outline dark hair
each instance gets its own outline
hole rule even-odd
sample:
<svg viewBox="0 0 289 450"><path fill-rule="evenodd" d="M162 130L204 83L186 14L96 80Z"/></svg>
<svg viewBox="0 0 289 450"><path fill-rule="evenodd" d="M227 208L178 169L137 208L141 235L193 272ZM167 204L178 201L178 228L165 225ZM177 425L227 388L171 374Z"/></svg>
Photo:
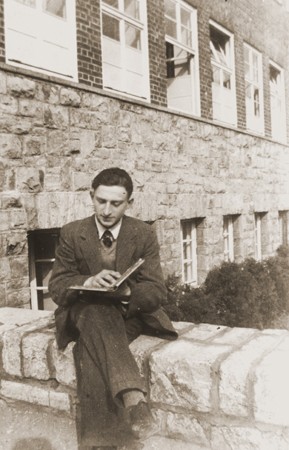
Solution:
<svg viewBox="0 0 289 450"><path fill-rule="evenodd" d="M126 190L128 194L129 199L133 191L133 183L131 178L129 174L125 170L115 167L113 168L109 168L102 171L93 179L92 184L92 189L95 190L101 185L110 186L123 186Z"/></svg>

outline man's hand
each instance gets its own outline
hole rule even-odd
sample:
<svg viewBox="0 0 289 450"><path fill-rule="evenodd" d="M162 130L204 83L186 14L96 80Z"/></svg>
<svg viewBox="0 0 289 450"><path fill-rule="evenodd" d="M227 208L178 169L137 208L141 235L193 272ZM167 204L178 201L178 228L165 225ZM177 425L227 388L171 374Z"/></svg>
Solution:
<svg viewBox="0 0 289 450"><path fill-rule="evenodd" d="M112 270L103 269L102 271L95 275L89 278L84 282L84 286L86 287L97 288L104 287L108 288L109 287L121 276L120 273Z"/></svg>

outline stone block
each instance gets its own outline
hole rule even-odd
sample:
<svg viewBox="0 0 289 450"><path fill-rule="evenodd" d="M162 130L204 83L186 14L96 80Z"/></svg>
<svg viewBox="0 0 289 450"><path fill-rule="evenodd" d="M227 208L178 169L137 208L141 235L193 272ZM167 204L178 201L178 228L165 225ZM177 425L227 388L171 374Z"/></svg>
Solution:
<svg viewBox="0 0 289 450"><path fill-rule="evenodd" d="M51 390L49 392L49 404L50 408L56 409L61 411L65 411L69 413L71 408L70 407L70 399L69 394L62 392L58 392Z"/></svg>
<svg viewBox="0 0 289 450"><path fill-rule="evenodd" d="M254 450L288 450L289 435L288 430L274 430L270 431L246 426L241 427L229 425L231 426L218 426L212 427L211 450L243 450L247 449Z"/></svg>
<svg viewBox="0 0 289 450"><path fill-rule="evenodd" d="M34 97L35 93L36 83L33 81L28 79L28 78L13 76L8 76L7 79L7 84L8 92L10 92L13 96L18 97L25 97L29 98Z"/></svg>
<svg viewBox="0 0 289 450"><path fill-rule="evenodd" d="M49 406L49 390L42 388L19 382L11 381L2 379L0 386L0 393L3 397L15 400L36 404L36 405Z"/></svg>
<svg viewBox="0 0 289 450"><path fill-rule="evenodd" d="M18 189L22 192L34 193L38 193L42 191L43 187L44 177L44 171L36 167L21 167L17 169L17 185Z"/></svg>
<svg viewBox="0 0 289 450"><path fill-rule="evenodd" d="M224 326L222 326L207 324L202 323L183 334L182 337L189 339L204 341L214 338L221 334L227 328Z"/></svg>
<svg viewBox="0 0 289 450"><path fill-rule="evenodd" d="M21 198L19 192L15 191L5 191L7 192L0 193L0 209L19 208L23 206Z"/></svg>
<svg viewBox="0 0 289 450"><path fill-rule="evenodd" d="M162 449L171 450L209 450L209 447L205 447L193 444L193 443L186 442L176 439L170 439L166 437L154 436L149 439L143 442L142 450L158 450ZM124 450L130 450L129 447Z"/></svg>
<svg viewBox="0 0 289 450"><path fill-rule="evenodd" d="M141 335L130 344L130 349L138 365L141 375L144 376L145 374L145 368L147 365L147 361L152 351L157 347L167 342L166 340L154 337Z"/></svg>
<svg viewBox="0 0 289 450"><path fill-rule="evenodd" d="M0 148L1 156L10 159L20 159L22 155L22 146L20 138L16 136L8 134L0 134Z"/></svg>
<svg viewBox="0 0 289 450"><path fill-rule="evenodd" d="M220 407L223 412L230 415L245 417L249 414L252 401L249 394L248 388L248 384L250 382L250 373L257 361L262 355L271 350L277 345L280 340L280 338L273 336L259 336L243 346L240 350L236 351L222 362L220 368L220 382L219 387Z"/></svg>
<svg viewBox="0 0 289 450"><path fill-rule="evenodd" d="M59 102L59 98L60 86L53 84L48 83L44 83L42 84L38 84L36 85L36 89L35 98L41 102L47 102L51 104L58 104Z"/></svg>
<svg viewBox="0 0 289 450"><path fill-rule="evenodd" d="M7 237L5 245L6 255L9 256L15 255L19 255L23 254L26 248L27 242L27 237L25 231L21 232L22 231L16 232L18 231L10 233ZM26 273L26 269L25 272L23 273Z"/></svg>
<svg viewBox="0 0 289 450"><path fill-rule="evenodd" d="M0 282L9 280L11 277L11 270L8 258L0 258Z"/></svg>
<svg viewBox="0 0 289 450"><path fill-rule="evenodd" d="M6 114L11 114L16 115L18 111L18 103L16 99L11 96L3 94L0 94L0 112Z"/></svg>
<svg viewBox="0 0 289 450"><path fill-rule="evenodd" d="M41 103L33 99L34 100L28 99L20 99L19 102L19 114L22 116L29 117L34 126L36 125L40 126L44 124L44 110L43 103Z"/></svg>
<svg viewBox="0 0 289 450"><path fill-rule="evenodd" d="M289 373L288 352L288 348L280 350L279 346L274 349L274 351L265 357L256 368L254 380L254 416L257 421L288 427L289 427Z"/></svg>
<svg viewBox="0 0 289 450"><path fill-rule="evenodd" d="M46 148L46 139L43 135L43 137L33 136L28 136L23 138L23 154L26 156L35 156L43 154L45 154Z"/></svg>
<svg viewBox="0 0 289 450"><path fill-rule="evenodd" d="M50 373L47 356L49 344L53 339L53 336L42 333L36 333L38 332L23 337L22 344L23 370L24 376L28 378L34 378L38 380L48 380L50 377Z"/></svg>
<svg viewBox="0 0 289 450"><path fill-rule="evenodd" d="M241 345L249 339L255 334L258 333L255 329L243 328L226 328L224 334L220 335L217 335L214 339L213 337L213 342L217 344L224 344L240 346Z"/></svg>
<svg viewBox="0 0 289 450"><path fill-rule="evenodd" d="M44 109L44 125L49 128L67 128L69 123L69 116L68 109L64 107L51 105L46 105Z"/></svg>
<svg viewBox="0 0 289 450"><path fill-rule="evenodd" d="M57 381L62 385L68 386L76 389L76 375L73 354L72 350L75 344L74 342L69 343L67 347L63 350L59 350L57 347L56 341L54 341L51 349L53 365L55 369L55 373L54 375Z"/></svg>
<svg viewBox="0 0 289 450"><path fill-rule="evenodd" d="M69 154L70 148L70 144L69 133L67 132L56 130L49 130L49 131L47 135L47 151L49 156L55 156L59 158L61 158L66 155Z"/></svg>
<svg viewBox="0 0 289 450"><path fill-rule="evenodd" d="M2 94L6 94L7 90L7 84L6 82L7 78L5 73L4 72L0 72L0 93Z"/></svg>
<svg viewBox="0 0 289 450"><path fill-rule="evenodd" d="M72 89L62 88L61 87L60 94L60 104L67 106L78 107L80 106L81 101L81 97L77 91Z"/></svg>
<svg viewBox="0 0 289 450"><path fill-rule="evenodd" d="M230 350L229 346L220 346L208 344L196 343L182 338L178 340L162 346L159 350L152 352L149 362L150 372L151 400L169 405L184 407L188 409L205 412L209 412L213 409L211 394L214 382L213 378L214 374L212 368L221 356L226 354Z"/></svg>
<svg viewBox="0 0 289 450"><path fill-rule="evenodd" d="M198 420L192 415L186 414L181 414L169 412L166 418L166 437L173 439L177 439L181 441L189 442L194 445L206 446L209 447L210 445L208 438L206 436L206 431L199 420Z"/></svg>

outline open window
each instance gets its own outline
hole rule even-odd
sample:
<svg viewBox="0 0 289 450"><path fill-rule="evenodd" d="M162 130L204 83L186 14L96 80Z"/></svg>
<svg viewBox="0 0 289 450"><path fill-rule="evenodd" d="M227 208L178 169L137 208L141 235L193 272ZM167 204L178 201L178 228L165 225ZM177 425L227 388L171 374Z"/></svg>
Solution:
<svg viewBox="0 0 289 450"><path fill-rule="evenodd" d="M102 44L103 84L104 89L109 89L147 100L149 100L149 78L146 6L146 0L101 0Z"/></svg>
<svg viewBox="0 0 289 450"><path fill-rule="evenodd" d="M54 310L56 306L50 297L48 290L48 283L51 276L52 269L55 258L55 251L58 244L60 229L50 229L48 230L35 230L28 233L29 265L30 286L31 296L31 305L32 309L41 310Z"/></svg>
<svg viewBox="0 0 289 450"><path fill-rule="evenodd" d="M223 217L223 231L224 253L224 260L232 262L236 260L240 255L240 225L239 223L240 215L227 215Z"/></svg>
<svg viewBox="0 0 289 450"><path fill-rule="evenodd" d="M203 262L204 258L204 218L196 218L192 219L185 219L180 221L181 234L182 256L182 281L187 284L197 285L202 277L204 272Z"/></svg>
<svg viewBox="0 0 289 450"><path fill-rule="evenodd" d="M167 93L168 107L181 111L198 115L200 114L199 83L198 49L197 34L197 14L196 10L183 2L179 0L165 0L166 50L167 72Z"/></svg>
<svg viewBox="0 0 289 450"><path fill-rule="evenodd" d="M68 79L77 80L76 24L75 15L75 0L4 0L5 26L5 40L6 62L13 65L30 69Z"/></svg>
<svg viewBox="0 0 289 450"><path fill-rule="evenodd" d="M271 117L271 130L272 138L282 142L286 142L286 123L285 100L284 77L283 70L278 66L272 62L271 62L269 66L270 76L270 95Z"/></svg>
<svg viewBox="0 0 289 450"><path fill-rule="evenodd" d="M210 45L211 55L212 77L212 91L213 113L213 119L230 124L235 125L237 120L236 113L235 82L234 54L233 35L218 25L211 22L210 25Z"/></svg>
<svg viewBox="0 0 289 450"><path fill-rule="evenodd" d="M246 44L244 46L245 81L246 107L246 119L247 129L253 131L260 133L264 133L264 122L263 89L262 64L262 55L254 49Z"/></svg>

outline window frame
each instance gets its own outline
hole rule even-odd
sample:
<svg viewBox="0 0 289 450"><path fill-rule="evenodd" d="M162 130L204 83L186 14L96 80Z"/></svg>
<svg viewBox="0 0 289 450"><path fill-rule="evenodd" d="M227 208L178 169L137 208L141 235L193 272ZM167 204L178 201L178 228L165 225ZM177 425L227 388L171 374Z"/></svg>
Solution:
<svg viewBox="0 0 289 450"><path fill-rule="evenodd" d="M255 212L254 215L254 223L255 245L255 259L258 261L262 261L264 257L264 249L265 247L264 236L265 228L264 230L265 225L264 221L266 217L267 213L268 212Z"/></svg>
<svg viewBox="0 0 289 450"><path fill-rule="evenodd" d="M105 3L104 0L100 0L100 15L102 59L102 67L103 89L108 91L117 93L124 96L136 98L143 101L150 102L150 91L149 68L148 43L147 5L147 0L143 0L139 1L139 10L140 18L137 19L125 13L124 8L124 0L118 0L119 4L119 8L118 9ZM141 95L134 93L127 88L125 75L127 71L125 63L126 56L125 28L126 23L136 28L140 31L142 49L140 50L142 57L143 70L142 91ZM120 85L111 86L105 76L105 67L106 63L104 53L106 44L112 43L113 39L103 34L103 13L119 21L120 32L119 49L121 66L116 66L121 74Z"/></svg>
<svg viewBox="0 0 289 450"><path fill-rule="evenodd" d="M244 63L245 71L244 69L245 87L246 109L246 125L248 130L252 131L257 133L264 134L264 98L262 60L262 54L254 48L248 44L244 42ZM255 107L254 92L254 88L258 88L259 92L259 111L260 115L257 118L254 112ZM254 78L254 63L253 59L255 55L257 58L258 82ZM245 52L248 51L249 61L249 78L246 74L246 61ZM247 95L247 83L250 88L251 94L250 101Z"/></svg>
<svg viewBox="0 0 289 450"><path fill-rule="evenodd" d="M175 5L176 25L176 38L166 33L165 38L166 49L168 48L168 44L182 52L187 52L187 63L189 67L189 71L190 83L189 83L191 91L190 100L190 109L184 108L175 104L170 100L169 93L169 80L177 80L178 77L171 77L170 79L167 74L167 98L168 108L183 112L197 116L200 116L200 90L199 67L198 35L197 9L181 0L168 0ZM190 14L190 35L191 45L185 44L182 40L182 26L181 17L182 9ZM169 63L179 60L184 62L185 58L178 58L174 56L170 58L167 56L166 60L167 72L169 71ZM165 24L170 17L165 14ZM178 78L181 82L181 77Z"/></svg>
<svg viewBox="0 0 289 450"><path fill-rule="evenodd" d="M286 121L286 110L285 93L284 70L283 68L271 60L269 62L269 79L270 101L270 108L271 112L270 116L271 120L271 136L274 140L282 142L286 142L287 138ZM272 88L271 75L271 68L279 73L279 85L275 91L279 89L279 94L275 95ZM280 105L280 114L278 111L275 118L274 112L274 108L272 108L272 97L279 99ZM277 126L273 127L277 122Z"/></svg>
<svg viewBox="0 0 289 450"><path fill-rule="evenodd" d="M180 228L181 250L182 272L182 279L185 284L197 285L198 270L197 267L197 229L198 223L197 219L185 219L180 221ZM185 259L184 250L184 244L189 244L191 257ZM184 226L190 226L189 233L189 237L184 239ZM188 279L185 268L186 264L191 273L191 277Z"/></svg>
<svg viewBox="0 0 289 450"><path fill-rule="evenodd" d="M234 35L226 29L214 21L210 20L209 22L210 38L210 49L212 54L210 59L212 72L212 102L213 120L223 123L229 124L233 126L237 126L237 115L236 92L235 67L234 42ZM219 61L218 61L216 49L212 42L211 35L211 29L215 29L217 33L224 35L227 39L227 44L228 50L227 55L223 53L223 58L228 60L227 65ZM220 104L220 117L216 110L216 106L214 109L214 104L219 104L214 98L214 89L215 91L218 85L221 93L220 98L225 98L225 94L230 90L231 91L230 100L231 105L230 106L231 110L230 119L226 119L227 115L224 114L226 106L224 100ZM224 85L225 78L224 77L224 72L229 73L230 75L230 84L231 88L227 89ZM216 83L213 76L214 72L214 68L220 71L220 83Z"/></svg>
<svg viewBox="0 0 289 450"><path fill-rule="evenodd" d="M279 237L279 244L282 245L288 245L288 217L289 211L287 210L280 210L282 211L278 211L278 217Z"/></svg>
<svg viewBox="0 0 289 450"><path fill-rule="evenodd" d="M234 249L234 220L235 220L233 215L225 215L227 216L223 216L223 231L224 253L224 260L227 262L233 262L235 258Z"/></svg>
<svg viewBox="0 0 289 450"><path fill-rule="evenodd" d="M7 64L67 80L78 81L78 66L77 49L76 26L76 0L66 0L66 17L62 17L53 14L43 9L42 0L35 0L35 7L23 4L16 0L4 0L4 22L5 44L5 60ZM44 45L54 44L55 48L62 48L55 40L56 36L62 40L64 35L66 35L68 66L69 70L63 67L63 70L57 68L56 60L63 61L63 56L54 54L52 49L51 59L50 60ZM19 35L19 39L27 34L28 38L31 38L36 47L37 51L26 50L33 59L25 59L25 54L21 53L21 59L23 54L23 61L17 57L17 47L15 50L15 33ZM57 30L53 27L51 41L46 34L49 29L52 22L56 25ZM31 30L31 35L25 32L25 23L23 20L25 13L29 24L26 28ZM17 27L17 14L21 17L21 22L24 26L23 30ZM63 32L59 26L61 23L65 24ZM41 63L40 55L45 54L45 57ZM34 25L32 28L31 21ZM63 44L63 49L66 48Z"/></svg>

